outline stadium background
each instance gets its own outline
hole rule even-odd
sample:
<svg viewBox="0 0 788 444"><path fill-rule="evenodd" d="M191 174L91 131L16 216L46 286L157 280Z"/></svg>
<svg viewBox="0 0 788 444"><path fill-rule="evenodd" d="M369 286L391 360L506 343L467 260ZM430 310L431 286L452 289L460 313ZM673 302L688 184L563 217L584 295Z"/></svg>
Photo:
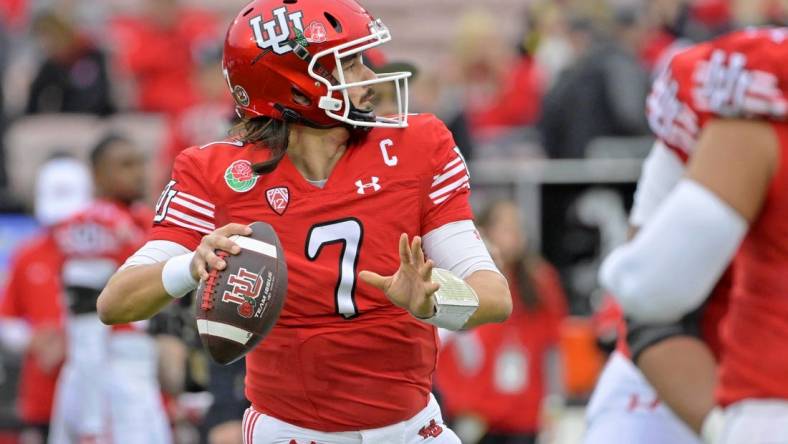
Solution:
<svg viewBox="0 0 788 444"><path fill-rule="evenodd" d="M552 395L542 442L575 443L583 430L582 409L615 335L615 327L595 280L601 258L626 237L626 215L642 161L652 141L642 109L650 78L674 49L740 26L784 22L785 0L485 0L474 2L463 0L367 0L362 3L389 26L394 38L381 52L367 55L375 70L412 65L418 72L411 85L411 110L435 113L449 124L471 167L474 206L480 210L495 199L514 199L531 249L557 268L568 306L556 343L562 358L562 390ZM34 182L40 165L54 152L67 151L84 160L90 147L108 131L126 135L149 154L149 200L152 205L178 149L217 139L227 131L232 111L219 63L224 29L244 1L174 0L1 0L0 5L0 135L0 284L16 246L39 228L33 216ZM201 413L210 402L207 365L188 328L179 331L190 346L187 383L170 396L180 443L197 442ZM0 345L0 442L16 442L19 425L15 409L15 390L21 358L6 345ZM174 314L169 323L190 323Z"/></svg>

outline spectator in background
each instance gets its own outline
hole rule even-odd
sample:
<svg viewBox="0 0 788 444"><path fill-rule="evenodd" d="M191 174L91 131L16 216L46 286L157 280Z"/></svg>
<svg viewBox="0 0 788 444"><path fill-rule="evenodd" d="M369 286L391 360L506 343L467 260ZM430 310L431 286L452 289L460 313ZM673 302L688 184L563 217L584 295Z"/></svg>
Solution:
<svg viewBox="0 0 788 444"><path fill-rule="evenodd" d="M30 87L26 110L26 114L67 112L106 115L115 111L111 98L110 85L105 56L89 39L78 32L68 18L53 12L47 12L37 17L33 22L32 29L44 55L44 60Z"/></svg>
<svg viewBox="0 0 788 444"><path fill-rule="evenodd" d="M145 0L144 14L140 17L118 17L108 25L116 49L114 55L118 71L121 75L131 102L129 107L145 112L161 112L175 115L199 102L199 88L195 77L196 63L195 54L199 54L204 45L213 46L220 31L216 18L206 12L180 7L178 0Z"/></svg>
<svg viewBox="0 0 788 444"><path fill-rule="evenodd" d="M544 260L527 252L527 240L523 234L519 208L511 201L499 201L488 206L476 220L485 238L498 253L497 258L501 270L507 277L513 297L513 313L503 324L490 324L450 337L440 355L436 378L447 412L455 422L453 428L462 438L462 433L467 433L464 442L476 442L480 434L484 435L479 442L483 444L535 444L543 423L543 406L549 393L560 396L562 373L558 353L559 331L560 325L567 312L566 300L556 271ZM479 424L481 433L474 437L467 424Z"/></svg>
<svg viewBox="0 0 788 444"><path fill-rule="evenodd" d="M454 55L457 65L458 80L464 90L464 107L472 136L478 141L489 140L506 133L510 129L534 123L539 115L543 80L531 56L521 44L519 48L504 39L496 26L496 19L486 11L470 11L462 17L456 29L458 33L455 40Z"/></svg>
<svg viewBox="0 0 788 444"><path fill-rule="evenodd" d="M545 97L540 125L546 150L551 158L584 158L587 144L599 136L635 136L648 134L648 126L643 112L648 85L648 74L641 64L638 55L647 34L648 28L640 8L620 8L615 12L611 33L607 36L600 34L593 24L585 20L575 20L572 25L577 47L583 51L574 64L564 71Z"/></svg>
<svg viewBox="0 0 788 444"><path fill-rule="evenodd" d="M62 258L58 251L50 227L82 209L91 199L91 181L86 167L74 158L58 155L46 162L39 171L36 188L35 217L44 228L42 232L27 241L14 253L7 281L0 297L0 340L5 348L24 353L18 396L18 413L26 428L25 434L31 442L44 443L47 439L55 389L60 366L65 354L65 346L63 328L64 310L61 301L61 287L59 274Z"/></svg>
<svg viewBox="0 0 788 444"><path fill-rule="evenodd" d="M204 48L197 56L197 65L193 73L194 81L196 88L196 102L173 115L169 116L169 123L168 134L165 148L160 151L162 171L158 175L158 186L163 187L171 176L171 166L176 156L183 150L191 146L200 145L225 138L230 128L230 122L235 115L233 102L223 75L221 63L221 48Z"/></svg>

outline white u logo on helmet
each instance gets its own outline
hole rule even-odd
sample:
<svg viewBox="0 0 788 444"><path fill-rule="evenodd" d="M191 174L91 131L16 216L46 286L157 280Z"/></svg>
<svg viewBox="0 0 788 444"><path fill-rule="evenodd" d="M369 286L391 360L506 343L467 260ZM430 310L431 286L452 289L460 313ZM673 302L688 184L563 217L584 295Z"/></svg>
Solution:
<svg viewBox="0 0 788 444"><path fill-rule="evenodd" d="M285 54L293 49L289 43L285 43L290 39L290 27L287 20L291 21L294 27L302 32L304 29L302 21L303 13L298 11L287 13L286 7L280 7L273 11L274 19L263 22L262 16L257 16L251 19L249 23L253 30L256 42L259 47L264 50L270 50L279 55Z"/></svg>

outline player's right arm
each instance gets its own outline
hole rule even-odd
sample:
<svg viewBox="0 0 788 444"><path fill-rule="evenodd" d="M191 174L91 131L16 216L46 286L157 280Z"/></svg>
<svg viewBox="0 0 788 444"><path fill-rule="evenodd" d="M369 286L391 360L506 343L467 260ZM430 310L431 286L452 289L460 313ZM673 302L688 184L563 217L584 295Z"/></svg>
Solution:
<svg viewBox="0 0 788 444"><path fill-rule="evenodd" d="M223 269L227 264L214 253L218 249L235 255L241 250L228 238L234 234L245 235L251 234L251 230L247 225L235 224L228 224L203 237L198 247L192 252L182 245L173 242L161 241L150 242L131 257L132 262L117 272L110 280L102 292L97 303L98 312L102 321L107 324L125 323L149 318L159 312L175 298L182 296L195 288L199 280L207 277L207 268ZM179 286L185 291L173 290L178 284L168 285L167 280L178 280L192 283ZM165 272L165 267L171 260L170 269Z"/></svg>
<svg viewBox="0 0 788 444"><path fill-rule="evenodd" d="M150 241L131 257L109 281L98 299L97 310L102 321L109 324L123 323L150 318L174 299L182 296L197 287L199 279L206 278L208 268L224 269L225 263L215 254L215 250L222 250L235 255L241 250L228 238L234 234L247 235L251 230L247 225L229 224L217 229L214 225L214 205L201 177L194 174L203 170L193 158L200 150L190 149L177 156L173 169L173 178L166 186L156 206L156 213Z"/></svg>

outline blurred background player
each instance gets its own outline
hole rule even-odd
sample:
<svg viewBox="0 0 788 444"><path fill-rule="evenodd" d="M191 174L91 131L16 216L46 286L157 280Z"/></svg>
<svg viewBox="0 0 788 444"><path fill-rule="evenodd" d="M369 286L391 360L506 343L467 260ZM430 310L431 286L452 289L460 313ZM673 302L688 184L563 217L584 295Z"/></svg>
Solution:
<svg viewBox="0 0 788 444"><path fill-rule="evenodd" d="M725 443L745 443L787 442L788 410L784 386L775 383L788 369L783 354L757 355L746 339L756 337L764 349L781 346L772 332L785 328L779 320L787 307L779 297L785 287L786 235L785 215L788 210L785 188L786 129L784 119L788 109L781 69L774 64L788 48L785 29L765 29L736 32L677 54L658 84L658 100L673 103L672 111L655 115L656 129L661 138L689 161L688 173L634 240L612 254L601 271L602 282L618 297L627 313L640 322L662 323L675 321L700 306L734 255L733 284L728 312L722 324L722 354L717 401L725 410L724 415L713 409L704 422L704 432L710 441ZM657 248L663 265L654 263ZM688 121L696 121L698 126L686 126ZM726 75L726 82L719 82L721 73Z"/></svg>
<svg viewBox="0 0 788 444"><path fill-rule="evenodd" d="M91 178L87 168L75 158L63 154L54 156L41 167L38 175L36 189L35 215L44 230L25 242L13 254L13 261L0 300L0 339L4 348L25 354L19 388L18 414L27 429L26 438L32 443L44 443L47 439L57 377L66 351L64 328L65 312L63 308L60 274L62 259L52 232L52 226L80 211L90 202L92 194Z"/></svg>
<svg viewBox="0 0 788 444"><path fill-rule="evenodd" d="M686 406L672 404L676 396L669 396L667 406L637 368L640 358L654 352L654 347L661 343L663 347L673 340L706 340L718 349L717 324L722 316L711 308L703 316L699 313L680 322L656 326L635 323L627 325L620 312L617 322L621 330L616 350L612 353L597 383L587 411L588 429L584 439L586 444L647 442L660 443L664 442L696 444L701 442L699 437L669 409L674 405L684 414ZM652 217L659 205L684 174L685 168L681 158L661 142L656 142L646 160L639 182L630 218L631 229L633 234ZM702 373L700 380L686 377L676 392L686 389L695 403L706 403L700 419L708 412L708 405L713 403L714 374ZM721 294L715 300L726 299L722 293L728 288L724 282L717 291ZM693 422L696 432L700 432L699 423ZM705 329L701 330L699 324L702 319ZM627 343L627 338L634 342L630 347Z"/></svg>
<svg viewBox="0 0 788 444"><path fill-rule="evenodd" d="M111 134L100 141L91 151L90 158L95 188L95 199L87 208L54 227L54 237L63 261L61 276L68 313L67 323L68 355L59 380L50 444L96 442L169 444L170 432L161 401L157 370L158 359L154 340L144 331L144 325L122 325L107 328L99 320L96 311L96 300L99 293L117 267L144 242L150 213L145 207L135 205L145 192L145 161L139 150L126 139Z"/></svg>
<svg viewBox="0 0 788 444"><path fill-rule="evenodd" d="M481 233L500 259L500 267L507 277L513 297L513 311L511 317L502 324L487 325L449 337L441 351L436 378L436 383L453 427L464 442L490 444L536 444L539 436L549 425L547 403L560 403L563 397L563 375L558 346L560 325L567 313L565 296L555 269L540 257L529 252L519 214L520 210L512 201L495 201L480 213L477 220Z"/></svg>

